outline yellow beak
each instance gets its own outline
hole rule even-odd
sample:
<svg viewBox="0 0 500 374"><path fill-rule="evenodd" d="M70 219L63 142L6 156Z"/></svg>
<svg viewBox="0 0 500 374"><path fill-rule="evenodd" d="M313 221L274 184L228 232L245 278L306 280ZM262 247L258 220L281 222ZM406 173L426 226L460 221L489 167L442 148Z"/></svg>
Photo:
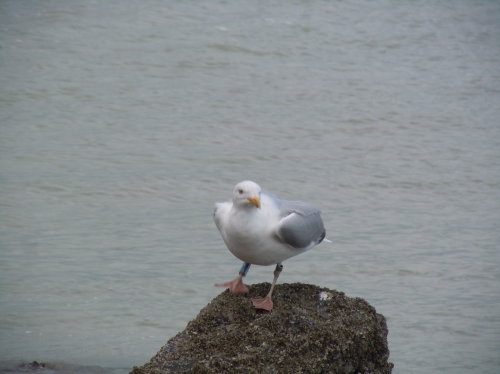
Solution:
<svg viewBox="0 0 500 374"><path fill-rule="evenodd" d="M253 197L248 199L249 202L257 208L261 209L261 203L260 199L256 196Z"/></svg>

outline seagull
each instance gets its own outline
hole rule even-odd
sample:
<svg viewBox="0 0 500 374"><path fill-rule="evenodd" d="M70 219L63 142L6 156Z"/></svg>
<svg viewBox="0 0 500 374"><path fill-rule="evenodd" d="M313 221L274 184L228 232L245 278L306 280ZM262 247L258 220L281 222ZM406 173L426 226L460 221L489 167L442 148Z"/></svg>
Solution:
<svg viewBox="0 0 500 374"><path fill-rule="evenodd" d="M247 180L236 184L233 191L232 198L222 203L216 203L213 215L214 221L229 251L243 263L238 275L233 281L215 285L222 287L228 287L231 293L244 293L249 291L243 280L252 264L265 266L276 264L273 282L269 292L265 298L251 299L254 309L273 310L272 293L279 276L283 269L282 262L287 259L307 251L311 249L323 241L328 241L325 237L326 233L319 209L312 205L304 202L283 200L273 194L262 189L257 183Z"/></svg>

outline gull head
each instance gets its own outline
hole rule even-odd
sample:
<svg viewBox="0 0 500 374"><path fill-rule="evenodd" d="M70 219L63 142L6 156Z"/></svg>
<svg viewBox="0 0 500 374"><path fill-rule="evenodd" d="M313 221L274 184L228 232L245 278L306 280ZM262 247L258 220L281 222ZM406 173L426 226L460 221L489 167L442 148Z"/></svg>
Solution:
<svg viewBox="0 0 500 374"><path fill-rule="evenodd" d="M250 181L242 181L235 186L233 191L233 195L232 199L235 206L244 207L254 207L260 209L261 207L261 199L260 201L261 193L261 189L259 185L254 182Z"/></svg>

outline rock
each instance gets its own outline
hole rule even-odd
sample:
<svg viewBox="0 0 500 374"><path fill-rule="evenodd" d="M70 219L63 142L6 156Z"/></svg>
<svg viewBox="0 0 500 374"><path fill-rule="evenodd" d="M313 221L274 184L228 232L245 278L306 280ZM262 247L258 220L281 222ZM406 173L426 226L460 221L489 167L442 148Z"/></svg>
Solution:
<svg viewBox="0 0 500 374"><path fill-rule="evenodd" d="M387 341L388 332L385 318L363 299L346 297L344 293L306 284L280 284L276 286L273 297L275 309L270 313L258 313L251 306L250 297L265 297L271 284L263 283L249 286L250 294L231 294L226 290L200 311L199 315L187 325L186 329L168 341L152 359L142 367L134 367L131 374L176 373L322 373L391 373L393 364L388 362L389 352Z"/></svg>

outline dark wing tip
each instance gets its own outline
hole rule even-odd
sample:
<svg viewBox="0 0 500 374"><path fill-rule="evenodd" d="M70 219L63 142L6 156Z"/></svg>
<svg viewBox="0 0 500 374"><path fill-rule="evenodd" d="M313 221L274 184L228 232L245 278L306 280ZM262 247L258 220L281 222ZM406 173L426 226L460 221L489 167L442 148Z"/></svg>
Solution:
<svg viewBox="0 0 500 374"><path fill-rule="evenodd" d="M326 229L321 235L317 244L319 244L325 239L326 235Z"/></svg>

